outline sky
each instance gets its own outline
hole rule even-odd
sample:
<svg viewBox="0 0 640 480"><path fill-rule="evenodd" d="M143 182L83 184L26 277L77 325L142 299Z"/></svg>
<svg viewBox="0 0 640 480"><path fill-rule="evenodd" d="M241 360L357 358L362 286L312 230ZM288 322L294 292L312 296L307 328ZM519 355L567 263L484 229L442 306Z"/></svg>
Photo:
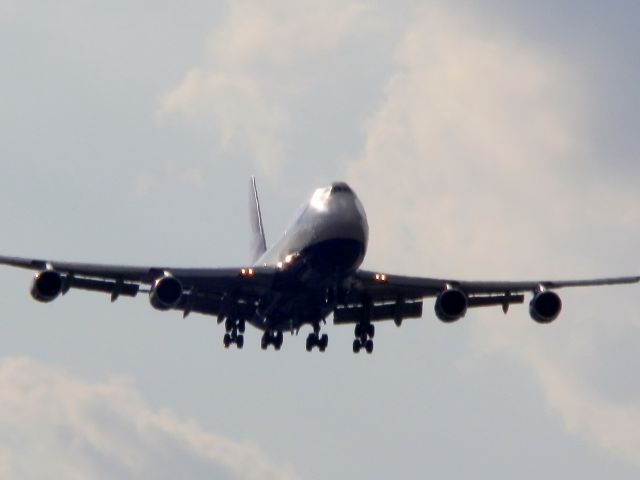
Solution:
<svg viewBox="0 0 640 480"><path fill-rule="evenodd" d="M639 4L629 1L484 2L287 0L191 1L176 7L176 2L67 0L55 2L0 0L0 209L2 254L63 260L142 265L243 266L249 261L248 178L256 174L268 243L272 245L313 189L335 180L347 180L363 201L370 223L370 245L364 267L394 273L466 279L554 279L640 274L640 138L637 134L640 107ZM211 317L154 311L143 296L110 304L108 296L73 291L53 304L39 305L29 297L31 272L2 268L0 280L0 478L218 478L222 479L419 478L637 478L640 471L640 287L561 290L564 310L556 322L542 327L529 319L527 306L514 306L506 317L499 309L474 310L456 324L439 323L427 299L423 319L378 327L374 355L352 355L352 329L327 324L330 343L325 354L305 352L304 337L286 337L281 352L260 350L258 331L247 331L244 350L223 350L223 330Z"/></svg>

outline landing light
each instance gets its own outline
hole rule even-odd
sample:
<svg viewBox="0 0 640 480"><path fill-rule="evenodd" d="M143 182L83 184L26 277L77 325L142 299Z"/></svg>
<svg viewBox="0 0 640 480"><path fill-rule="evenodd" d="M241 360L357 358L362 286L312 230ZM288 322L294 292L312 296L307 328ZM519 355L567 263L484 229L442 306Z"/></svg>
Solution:
<svg viewBox="0 0 640 480"><path fill-rule="evenodd" d="M387 278L386 274L384 274L377 273L374 275L374 279L376 282L383 283L387 283Z"/></svg>
<svg viewBox="0 0 640 480"><path fill-rule="evenodd" d="M287 254L284 259L283 261L278 261L276 265L278 269L280 269L281 270L290 266L294 263L299 256L296 252L291 254Z"/></svg>
<svg viewBox="0 0 640 480"><path fill-rule="evenodd" d="M300 256L299 253L292 253L285 256L284 263L288 265L294 263L299 257Z"/></svg>
<svg viewBox="0 0 640 480"><path fill-rule="evenodd" d="M242 268L240 274L243 277L253 277L255 274L255 270L252 268Z"/></svg>

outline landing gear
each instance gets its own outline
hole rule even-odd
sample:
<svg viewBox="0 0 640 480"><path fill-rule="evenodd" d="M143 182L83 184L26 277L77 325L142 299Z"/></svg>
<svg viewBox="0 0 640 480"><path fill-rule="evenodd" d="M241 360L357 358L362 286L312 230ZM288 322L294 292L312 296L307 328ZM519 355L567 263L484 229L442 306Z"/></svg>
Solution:
<svg viewBox="0 0 640 480"><path fill-rule="evenodd" d="M373 338L375 334L375 328L373 324L369 323L358 323L355 327L355 339L353 342L353 353L359 353L363 347L367 353L371 354L373 350Z"/></svg>
<svg viewBox="0 0 640 480"><path fill-rule="evenodd" d="M306 351L311 352L314 347L318 347L320 352L324 352L328 345L328 335L326 334L319 335L312 332L307 338L306 343Z"/></svg>
<svg viewBox="0 0 640 480"><path fill-rule="evenodd" d="M267 329L264 333L261 340L261 349L266 350L269 345L273 345L276 350L280 350L282 346L283 342L283 332L279 330L277 331L268 331Z"/></svg>
<svg viewBox="0 0 640 480"><path fill-rule="evenodd" d="M244 338L243 334L245 330L245 324L244 320L234 319L228 318L225 322L226 333L223 338L223 343L225 348L229 348L230 344L235 344L238 349L242 349L244 345Z"/></svg>
<svg viewBox="0 0 640 480"><path fill-rule="evenodd" d="M318 347L320 352L324 352L328 345L328 335L324 334L320 335L320 327L319 323L315 323L313 327L315 332L309 334L306 341L306 351L311 352L314 347Z"/></svg>

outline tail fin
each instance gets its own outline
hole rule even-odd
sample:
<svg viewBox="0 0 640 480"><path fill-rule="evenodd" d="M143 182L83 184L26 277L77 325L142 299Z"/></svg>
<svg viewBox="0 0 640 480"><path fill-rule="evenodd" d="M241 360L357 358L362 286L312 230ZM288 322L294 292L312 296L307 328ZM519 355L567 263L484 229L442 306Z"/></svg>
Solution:
<svg viewBox="0 0 640 480"><path fill-rule="evenodd" d="M251 261L255 262L266 250L266 243L259 200L256 185L255 177L251 176L250 195L250 216L252 232L251 252L253 257Z"/></svg>

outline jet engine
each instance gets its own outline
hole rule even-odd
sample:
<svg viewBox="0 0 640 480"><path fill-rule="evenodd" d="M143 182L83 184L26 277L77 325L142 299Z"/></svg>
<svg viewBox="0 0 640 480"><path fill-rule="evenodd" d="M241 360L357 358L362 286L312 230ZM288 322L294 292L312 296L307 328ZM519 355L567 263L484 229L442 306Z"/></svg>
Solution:
<svg viewBox="0 0 640 480"><path fill-rule="evenodd" d="M447 323L455 321L465 316L468 306L468 299L466 294L461 290L454 288L447 288L438 295L435 304L435 313L440 320Z"/></svg>
<svg viewBox="0 0 640 480"><path fill-rule="evenodd" d="M562 305L560 297L554 292L546 290L542 290L542 291L535 293L530 303L529 310L531 318L539 323L549 323L556 319L561 311Z"/></svg>
<svg viewBox="0 0 640 480"><path fill-rule="evenodd" d="M153 307L159 310L168 310L176 306L182 297L183 293L183 288L179 280L166 272L165 275L156 279L152 286L150 293L150 302Z"/></svg>
<svg viewBox="0 0 640 480"><path fill-rule="evenodd" d="M37 301L46 303L54 300L61 294L63 287L63 280L61 275L57 271L51 270L44 270L37 273L34 278L31 289L31 296Z"/></svg>

